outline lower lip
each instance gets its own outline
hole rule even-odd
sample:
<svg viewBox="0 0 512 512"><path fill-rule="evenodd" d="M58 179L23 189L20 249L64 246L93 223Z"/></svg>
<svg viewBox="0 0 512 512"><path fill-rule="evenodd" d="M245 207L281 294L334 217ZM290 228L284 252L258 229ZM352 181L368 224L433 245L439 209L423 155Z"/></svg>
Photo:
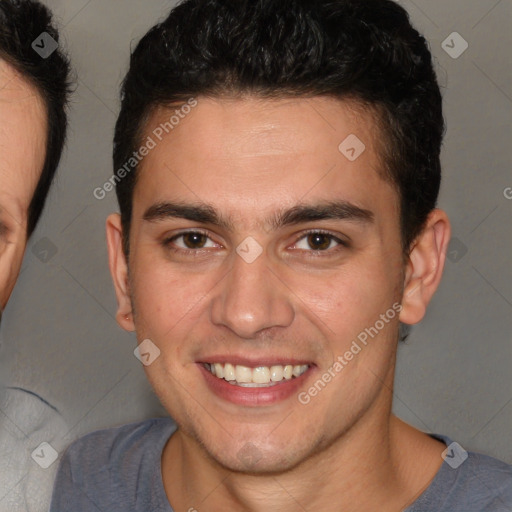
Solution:
<svg viewBox="0 0 512 512"><path fill-rule="evenodd" d="M210 390L218 396L228 401L237 405L250 406L256 406L271 405L278 402L283 401L298 393L299 390L312 371L312 367L309 367L302 375L288 380L284 380L277 384L267 387L243 387L231 384L224 379L219 378L213 375L210 371L206 369L202 363L198 363L199 370L201 371Z"/></svg>

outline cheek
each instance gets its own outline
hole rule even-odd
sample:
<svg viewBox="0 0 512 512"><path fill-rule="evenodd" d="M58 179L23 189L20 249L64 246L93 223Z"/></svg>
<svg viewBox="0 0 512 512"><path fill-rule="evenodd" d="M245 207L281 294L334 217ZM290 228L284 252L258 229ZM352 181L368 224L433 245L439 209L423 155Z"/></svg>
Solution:
<svg viewBox="0 0 512 512"><path fill-rule="evenodd" d="M396 276L387 270L381 263L361 259L358 263L349 263L328 274L307 275L303 274L287 275L287 285L299 298L298 304L303 308L305 315L311 317L313 322L322 326L329 338L335 337L341 340L348 340L355 336L366 326L371 325L391 306L395 299Z"/></svg>
<svg viewBox="0 0 512 512"><path fill-rule="evenodd" d="M171 267L161 260L156 261L152 258L139 257L137 266L132 269L132 298L137 319L137 331L140 336L170 341L183 338L175 335L184 326L194 324L203 310L208 300L208 291L214 287L215 282L212 276L189 273Z"/></svg>

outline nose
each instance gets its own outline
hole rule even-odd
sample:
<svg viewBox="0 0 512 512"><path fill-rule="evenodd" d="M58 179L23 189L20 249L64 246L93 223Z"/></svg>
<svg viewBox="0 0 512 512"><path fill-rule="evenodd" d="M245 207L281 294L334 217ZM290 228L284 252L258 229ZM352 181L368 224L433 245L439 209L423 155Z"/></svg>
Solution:
<svg viewBox="0 0 512 512"><path fill-rule="evenodd" d="M253 339L262 331L277 327L286 327L292 324L295 314L290 293L283 282L277 277L276 272L271 270L264 254L260 255L256 260L249 263L235 253L232 269L221 282L211 303L211 320L214 325L227 327L240 338Z"/></svg>

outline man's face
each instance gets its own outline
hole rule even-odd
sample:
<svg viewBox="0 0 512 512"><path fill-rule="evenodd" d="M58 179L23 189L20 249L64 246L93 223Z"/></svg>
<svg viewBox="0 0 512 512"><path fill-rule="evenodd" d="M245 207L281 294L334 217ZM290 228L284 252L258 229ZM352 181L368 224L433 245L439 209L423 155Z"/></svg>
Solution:
<svg viewBox="0 0 512 512"><path fill-rule="evenodd" d="M33 87L29 84L8 64L0 58L0 238L0 309L4 308L18 276L27 240L26 233L28 208L44 164L46 141L46 111L40 96Z"/></svg>
<svg viewBox="0 0 512 512"><path fill-rule="evenodd" d="M376 152L379 134L371 115L347 103L319 97L312 99L269 100L255 99L226 100L198 98L198 104L160 143L151 131L168 120L175 110L159 110L153 114L146 132L158 143L143 160L134 194L130 239L129 282L138 342L149 339L161 353L145 370L160 399L188 437L199 442L214 459L231 469L263 471L282 470L293 466L332 443L361 419L385 410L389 404L399 317L388 313L366 345L357 340L360 333L373 326L402 298L403 274L398 197L393 187L379 176L382 165ZM230 383L208 371L210 363L231 364L239 381L275 378L277 382L257 387ZM331 369L330 382L309 394L308 390ZM355 339L360 349L349 361L345 356ZM299 377L286 378L287 366L297 366ZM365 145L365 150L353 136L340 152L339 145L351 134ZM331 368L340 356L346 364ZM231 381L231 366L222 366ZM150 359L159 352L148 351Z"/></svg>

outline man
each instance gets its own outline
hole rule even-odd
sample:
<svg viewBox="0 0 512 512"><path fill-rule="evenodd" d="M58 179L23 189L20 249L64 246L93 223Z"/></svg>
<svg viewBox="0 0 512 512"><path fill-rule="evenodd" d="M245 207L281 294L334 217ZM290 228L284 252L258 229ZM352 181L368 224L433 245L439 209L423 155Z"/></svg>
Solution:
<svg viewBox="0 0 512 512"><path fill-rule="evenodd" d="M124 329L137 332L139 356L156 393L177 424L161 419L94 433L73 444L64 457L56 481L51 511L315 511L504 511L512 508L512 467L492 458L467 452L446 437L419 432L391 414L393 379L400 324L419 323L441 279L451 229L446 214L435 207L440 183L440 149L443 131L441 99L426 41L411 27L405 10L389 0L244 0L187 0L174 9L166 20L152 28L135 49L123 87L121 110L116 127L112 183L116 184L121 213L107 218L107 236L111 270L119 304L116 318Z"/></svg>
<svg viewBox="0 0 512 512"><path fill-rule="evenodd" d="M0 294L0 318L17 279L28 239L34 230L41 215L50 186L58 165L64 144L67 123L65 109L69 87L69 64L61 51L55 48L59 39L47 8L35 1L1 0L0 5ZM49 403L30 390L9 387L8 382L0 382L0 511L47 510L51 490L52 470L45 471L29 457L42 441L49 441L58 435L64 424L62 418Z"/></svg>

